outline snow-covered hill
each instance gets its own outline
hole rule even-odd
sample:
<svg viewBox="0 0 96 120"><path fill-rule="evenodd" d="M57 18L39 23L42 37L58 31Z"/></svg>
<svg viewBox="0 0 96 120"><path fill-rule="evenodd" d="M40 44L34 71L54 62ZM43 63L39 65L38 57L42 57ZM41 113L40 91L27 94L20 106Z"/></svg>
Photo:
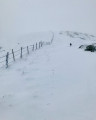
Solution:
<svg viewBox="0 0 96 120"><path fill-rule="evenodd" d="M96 120L96 53L86 52L83 50L79 49L79 45L92 44L96 42L96 37L92 35L83 34L75 32L70 32L54 32L54 40L52 44L48 46L46 46L39 50L30 54L29 56L25 56L22 60L16 62L7 69L1 70L0 75L0 120L56 120ZM39 39L43 39L50 40L52 34L42 33L41 38L38 34L35 36L39 36ZM28 43L28 40L21 39L20 45L23 45L22 41ZM17 40L14 45L9 47L11 48L19 42ZM70 43L73 45L70 47ZM30 45L30 39L29 42Z"/></svg>

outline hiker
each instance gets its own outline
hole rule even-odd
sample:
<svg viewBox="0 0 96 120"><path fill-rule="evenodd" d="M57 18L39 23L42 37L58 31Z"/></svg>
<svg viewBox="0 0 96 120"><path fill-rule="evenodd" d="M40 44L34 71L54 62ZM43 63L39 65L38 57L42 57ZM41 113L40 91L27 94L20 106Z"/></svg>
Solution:
<svg viewBox="0 0 96 120"><path fill-rule="evenodd" d="M70 46L72 46L72 43L70 43Z"/></svg>

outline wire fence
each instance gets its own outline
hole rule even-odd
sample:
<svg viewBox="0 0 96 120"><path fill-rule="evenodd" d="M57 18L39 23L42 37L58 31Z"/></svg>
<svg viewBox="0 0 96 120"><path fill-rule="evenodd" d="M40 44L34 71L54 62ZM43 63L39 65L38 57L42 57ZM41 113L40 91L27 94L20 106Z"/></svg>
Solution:
<svg viewBox="0 0 96 120"><path fill-rule="evenodd" d="M4 55L0 56L0 69L3 68L8 68L10 64L14 62L18 59L22 59L25 54L30 54L30 52L35 52L35 51L40 49L41 48L45 45L49 45L52 44L54 37L54 33L52 33L52 38L50 42L46 42L42 41L36 42L35 44L23 47L19 48L21 49L16 50L12 49L11 52L8 52Z"/></svg>

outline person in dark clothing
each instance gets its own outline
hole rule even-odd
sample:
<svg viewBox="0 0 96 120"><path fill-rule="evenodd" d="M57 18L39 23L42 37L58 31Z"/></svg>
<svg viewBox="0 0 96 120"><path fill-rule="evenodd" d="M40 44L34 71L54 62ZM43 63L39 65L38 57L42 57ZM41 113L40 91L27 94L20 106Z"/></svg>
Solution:
<svg viewBox="0 0 96 120"><path fill-rule="evenodd" d="M70 46L72 46L72 43L70 43Z"/></svg>

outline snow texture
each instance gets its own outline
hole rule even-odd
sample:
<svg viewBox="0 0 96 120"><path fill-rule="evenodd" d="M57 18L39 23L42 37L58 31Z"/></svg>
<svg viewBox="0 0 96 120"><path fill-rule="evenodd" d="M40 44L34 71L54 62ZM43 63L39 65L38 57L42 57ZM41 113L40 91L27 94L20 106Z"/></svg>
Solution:
<svg viewBox="0 0 96 120"><path fill-rule="evenodd" d="M0 71L0 120L96 120L96 53L86 52L78 47L81 45L96 43L96 37L92 38L92 36L74 32L66 32L61 32L57 33L57 32L54 33L55 37L52 45L46 46L39 50L30 54L29 56L25 56L22 60L18 61L11 65L8 69L4 69ZM50 40L50 34L42 33L41 40L45 35L46 41ZM25 43L30 44L30 41L22 39L24 41L20 41L20 45L23 45ZM70 47L70 43L73 45ZM17 44L11 44L14 46ZM39 32L38 35L40 40ZM18 40L15 42L18 43ZM33 38L34 40L34 35Z"/></svg>

